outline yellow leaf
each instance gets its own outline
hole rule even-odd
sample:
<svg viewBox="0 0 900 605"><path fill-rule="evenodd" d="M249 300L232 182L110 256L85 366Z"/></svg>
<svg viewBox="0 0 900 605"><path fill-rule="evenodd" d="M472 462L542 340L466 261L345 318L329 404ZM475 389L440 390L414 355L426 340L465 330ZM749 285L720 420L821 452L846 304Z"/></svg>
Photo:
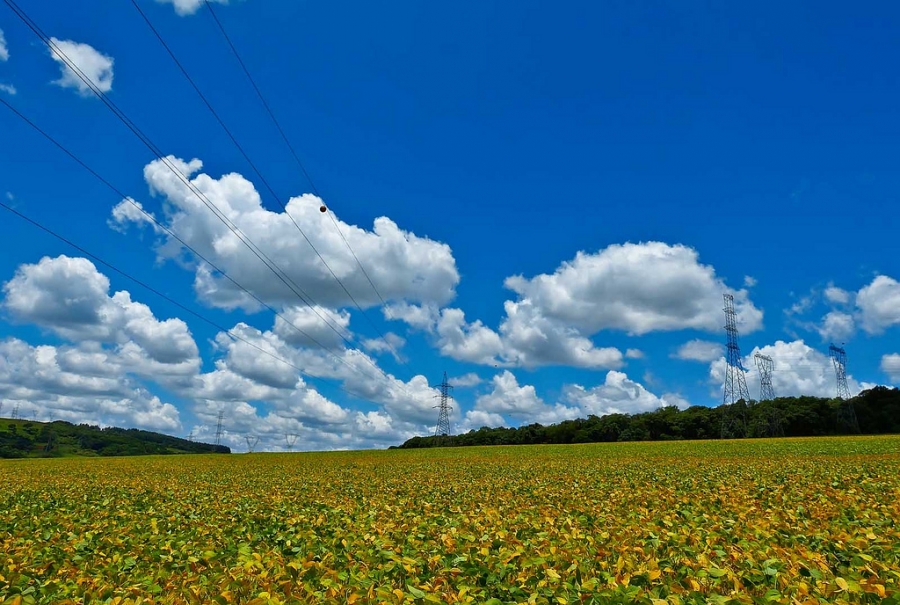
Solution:
<svg viewBox="0 0 900 605"><path fill-rule="evenodd" d="M838 586L844 591L848 590L849 586L845 579L841 577L836 577L835 581Z"/></svg>
<svg viewBox="0 0 900 605"><path fill-rule="evenodd" d="M699 584L695 579L691 578L690 577L689 582L693 590L698 591L700 591L701 588Z"/></svg>
<svg viewBox="0 0 900 605"><path fill-rule="evenodd" d="M649 579L652 581L657 579L661 576L661 572L658 568L649 572Z"/></svg>

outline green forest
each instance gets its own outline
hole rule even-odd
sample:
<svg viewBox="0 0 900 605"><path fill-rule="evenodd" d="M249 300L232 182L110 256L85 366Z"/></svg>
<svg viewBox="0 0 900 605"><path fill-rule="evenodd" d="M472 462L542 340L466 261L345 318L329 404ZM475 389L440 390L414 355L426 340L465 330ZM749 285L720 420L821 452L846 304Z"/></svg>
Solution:
<svg viewBox="0 0 900 605"><path fill-rule="evenodd" d="M206 444L148 431L110 427L106 428L85 424L76 425L65 421L56 421L47 423L24 420L0 419L0 458L24 458L78 456L124 456L158 454L217 453L230 453L230 447Z"/></svg>
<svg viewBox="0 0 900 605"><path fill-rule="evenodd" d="M515 428L482 428L458 435L415 437L394 448L418 448L485 445L554 444L629 441L718 439L722 437L723 414L740 419L744 432L729 436L754 438L772 436L824 436L861 433L866 434L900 433L900 388L874 387L847 401L813 397L785 397L767 401L744 403L714 407L694 406L681 410L674 406L663 407L655 411L637 414L613 414L566 421L548 426L530 424ZM855 413L859 431L843 420L849 403Z"/></svg>

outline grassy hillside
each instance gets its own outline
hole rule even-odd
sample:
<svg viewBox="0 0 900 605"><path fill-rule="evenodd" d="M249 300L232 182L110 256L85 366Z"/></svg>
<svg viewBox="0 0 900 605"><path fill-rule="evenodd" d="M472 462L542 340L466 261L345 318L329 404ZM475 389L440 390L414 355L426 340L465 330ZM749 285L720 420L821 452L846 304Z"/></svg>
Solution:
<svg viewBox="0 0 900 605"><path fill-rule="evenodd" d="M153 454L220 453L231 453L228 447L195 442L162 434L134 429L104 428L84 424L76 425L65 421L41 422L0 418L0 458L91 456L123 456Z"/></svg>

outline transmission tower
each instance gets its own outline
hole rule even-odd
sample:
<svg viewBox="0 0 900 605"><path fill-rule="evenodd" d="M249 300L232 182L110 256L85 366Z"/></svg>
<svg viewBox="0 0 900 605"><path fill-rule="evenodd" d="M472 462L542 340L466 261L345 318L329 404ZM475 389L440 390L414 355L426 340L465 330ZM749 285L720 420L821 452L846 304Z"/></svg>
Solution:
<svg viewBox="0 0 900 605"><path fill-rule="evenodd" d="M733 295L726 293L724 298L725 327L727 338L727 352L726 359L727 363L724 390L723 410L721 431L723 438L746 436L746 405L750 400L745 374L746 370L742 365L741 356L738 341L738 333Z"/></svg>
<svg viewBox="0 0 900 605"><path fill-rule="evenodd" d="M452 398L448 392L453 388L448 382L446 371L443 375L443 380L439 387L441 391L440 395L434 397L440 397L440 404L434 407L439 408L439 417L435 432L435 436L449 436L451 432L449 414L450 406L448 401Z"/></svg>
<svg viewBox="0 0 900 605"><path fill-rule="evenodd" d="M848 431L854 433L859 433L860 431L846 376L846 350L842 347L837 347L831 343L829 350L835 371L837 387L837 397L841 400L838 407L838 425Z"/></svg>
<svg viewBox="0 0 900 605"><path fill-rule="evenodd" d="M16 403L13 408L12 417L14 420L19 418L19 405L20 404Z"/></svg>
<svg viewBox="0 0 900 605"><path fill-rule="evenodd" d="M253 453L255 447L258 443L260 438L254 435L245 435L245 439L247 443L249 453Z"/></svg>
<svg viewBox="0 0 900 605"><path fill-rule="evenodd" d="M760 378L760 401L770 401L764 409L764 414L757 414L757 422L754 426L754 432L760 436L777 437L784 435L782 412L781 408L774 403L775 393L772 381L772 374L774 370L774 362L771 357L756 352L754 359L758 369Z"/></svg>
<svg viewBox="0 0 900 605"><path fill-rule="evenodd" d="M289 451L292 451L298 437L298 434L286 434L285 437L286 446Z"/></svg>
<svg viewBox="0 0 900 605"><path fill-rule="evenodd" d="M759 372L760 382L760 401L772 400L776 398L772 381L772 373L774 370L774 362L771 357L757 353L753 355Z"/></svg>
<svg viewBox="0 0 900 605"><path fill-rule="evenodd" d="M224 410L220 410L218 414L218 418L216 431L215 438L215 445L220 445L223 432L223 426Z"/></svg>
<svg viewBox="0 0 900 605"><path fill-rule="evenodd" d="M186 436L187 441L192 442L193 440L194 435L194 431L192 430L187 437Z"/></svg>
<svg viewBox="0 0 900 605"><path fill-rule="evenodd" d="M0 401L0 413L2 413L3 406L3 402L1 399Z"/></svg>

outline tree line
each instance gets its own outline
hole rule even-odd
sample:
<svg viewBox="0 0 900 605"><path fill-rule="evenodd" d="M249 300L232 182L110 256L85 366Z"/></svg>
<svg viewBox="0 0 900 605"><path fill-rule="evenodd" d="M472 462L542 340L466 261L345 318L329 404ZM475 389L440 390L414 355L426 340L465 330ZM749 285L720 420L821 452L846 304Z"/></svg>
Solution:
<svg viewBox="0 0 900 605"><path fill-rule="evenodd" d="M695 406L682 410L674 406L666 406L650 412L635 414L613 414L570 420L546 426L534 423L514 428L501 427L495 428L483 427L460 435L414 437L390 449L491 445L560 444L600 442L721 439L723 413L738 414L744 421L745 437L755 438L770 436L773 432L773 419L777 419L777 434L789 437L855 434L854 430L841 420L840 407L851 402L857 419L860 433L869 434L900 433L900 389L879 386L865 391L848 401L814 397L783 397L772 400L746 403L742 400L734 404L715 407Z"/></svg>
<svg viewBox="0 0 900 605"><path fill-rule="evenodd" d="M200 443L149 431L111 427L102 428L87 424L74 424L64 421L42 422L6 419L0 419L0 458L83 456L123 456L157 454L214 453L230 453L230 447Z"/></svg>

